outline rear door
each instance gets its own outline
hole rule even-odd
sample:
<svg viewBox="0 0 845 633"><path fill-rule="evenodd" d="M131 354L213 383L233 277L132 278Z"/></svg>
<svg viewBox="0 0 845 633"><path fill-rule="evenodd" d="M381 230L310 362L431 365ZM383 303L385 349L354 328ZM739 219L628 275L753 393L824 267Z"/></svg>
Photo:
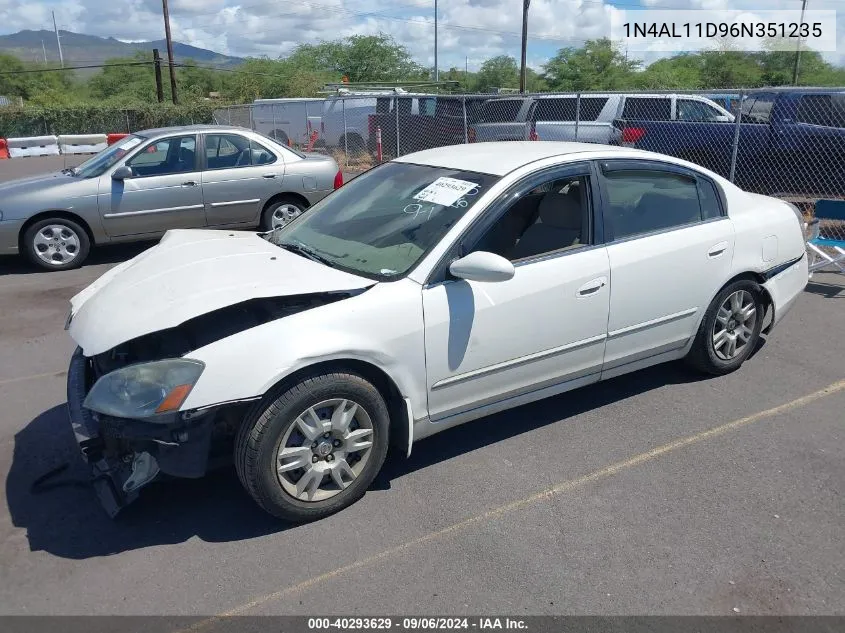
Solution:
<svg viewBox="0 0 845 633"><path fill-rule="evenodd" d="M285 167L283 159L268 148L243 135L232 133L204 134L204 168L202 174L202 188L207 224L213 226L240 224L258 225L260 213L267 200L282 189Z"/></svg>
<svg viewBox="0 0 845 633"><path fill-rule="evenodd" d="M133 176L122 181L111 179L111 169L99 179L98 204L105 232L112 237L160 233L170 229L185 228L197 228L205 226L205 216L196 135L190 134L156 139L144 146L124 164L133 170Z"/></svg>
<svg viewBox="0 0 845 633"><path fill-rule="evenodd" d="M630 364L677 352L695 335L697 324L713 297L729 276L734 246L733 227L724 210L724 202L717 186L709 179L691 170L657 161L624 159L599 162L603 224L611 272L611 288L607 343L602 377L626 372Z"/></svg>

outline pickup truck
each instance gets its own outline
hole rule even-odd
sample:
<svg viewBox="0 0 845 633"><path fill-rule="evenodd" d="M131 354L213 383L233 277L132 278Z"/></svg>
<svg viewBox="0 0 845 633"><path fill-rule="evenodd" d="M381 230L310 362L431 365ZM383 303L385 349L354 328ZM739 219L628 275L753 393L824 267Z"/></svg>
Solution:
<svg viewBox="0 0 845 633"><path fill-rule="evenodd" d="M629 118L618 119L613 123L619 131L619 144L678 157L703 166L725 176L729 176L735 135L739 125L735 173L735 182L743 188L759 193L789 198L845 197L845 89L769 89L750 93L742 102L738 123L663 121Z"/></svg>
<svg viewBox="0 0 845 633"><path fill-rule="evenodd" d="M577 141L610 144L619 141L619 131L612 125L616 118L641 118L660 121L686 120L691 121L733 121L733 115L711 100L699 95L653 94L583 93L579 100L577 95L547 95L490 99L484 103L479 114L479 122L470 127L469 142L524 140Z"/></svg>

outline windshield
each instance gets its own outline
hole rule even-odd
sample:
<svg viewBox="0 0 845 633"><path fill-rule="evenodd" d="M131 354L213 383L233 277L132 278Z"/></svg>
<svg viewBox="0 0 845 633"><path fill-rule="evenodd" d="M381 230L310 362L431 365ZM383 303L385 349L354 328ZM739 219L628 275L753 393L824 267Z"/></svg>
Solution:
<svg viewBox="0 0 845 633"><path fill-rule="evenodd" d="M124 157L133 149L142 142L146 138L135 135L130 135L118 142L102 151L73 169L72 174L83 178L98 177Z"/></svg>
<svg viewBox="0 0 845 633"><path fill-rule="evenodd" d="M272 241L280 246L302 254L308 253L327 265L379 280L388 280L405 274L419 261L499 178L495 176L452 169L401 163L387 163L358 176L314 206L310 211L274 234Z"/></svg>

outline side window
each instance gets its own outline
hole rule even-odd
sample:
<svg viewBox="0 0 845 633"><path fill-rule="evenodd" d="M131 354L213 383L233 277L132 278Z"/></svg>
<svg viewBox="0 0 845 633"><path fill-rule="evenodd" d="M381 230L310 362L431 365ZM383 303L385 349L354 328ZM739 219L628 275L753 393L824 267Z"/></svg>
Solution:
<svg viewBox="0 0 845 633"><path fill-rule="evenodd" d="M772 108L774 104L774 97L771 95L759 95L751 106L748 114L748 118L745 122L757 124L768 124L770 117ZM745 120L745 112L743 112L743 117Z"/></svg>
<svg viewBox="0 0 845 633"><path fill-rule="evenodd" d="M626 97L623 109L622 118L658 121L667 121L671 120L671 100L667 97Z"/></svg>
<svg viewBox="0 0 845 633"><path fill-rule="evenodd" d="M576 109L576 98L546 98L538 99L534 117L538 121L574 121Z"/></svg>
<svg viewBox="0 0 845 633"><path fill-rule="evenodd" d="M688 99L678 99L677 104L677 119L683 121L716 121L721 113L710 105L702 102Z"/></svg>
<svg viewBox="0 0 845 633"><path fill-rule="evenodd" d="M701 221L703 214L695 179L678 173L646 169L605 170L604 177L607 199L604 216L606 237L610 240L618 240L642 234L679 227Z"/></svg>
<svg viewBox="0 0 845 633"><path fill-rule="evenodd" d="M248 166L253 164L250 149L250 140L237 134L210 134L205 137L206 149L206 169L211 170Z"/></svg>
<svg viewBox="0 0 845 633"><path fill-rule="evenodd" d="M748 122L747 120L750 116L752 107L756 101L756 96L749 96L742 100L741 104L740 109L742 113L743 122Z"/></svg>
<svg viewBox="0 0 845 633"><path fill-rule="evenodd" d="M436 103L435 99L429 98L420 99L419 100L419 114L427 116L435 116L435 111Z"/></svg>
<svg viewBox="0 0 845 633"><path fill-rule="evenodd" d="M542 183L513 203L475 245L472 251L490 251L513 261L534 257L559 250L576 248L589 244L589 219L590 207L589 178L585 176L569 176Z"/></svg>
<svg viewBox="0 0 845 633"><path fill-rule="evenodd" d="M127 162L137 177L156 176L196 171L196 140L194 135L190 136L174 137L153 142L138 154Z"/></svg>
<svg viewBox="0 0 845 633"><path fill-rule="evenodd" d="M804 95L800 99L797 111L797 121L804 123L823 126L834 126L832 103L830 95Z"/></svg>
<svg viewBox="0 0 845 633"><path fill-rule="evenodd" d="M276 156L269 149L250 139L250 150L253 165L267 165L276 162Z"/></svg>
<svg viewBox="0 0 845 633"><path fill-rule="evenodd" d="M703 220L721 217L722 213L720 199L714 185L711 181L701 178L698 182L699 200L701 208L701 215Z"/></svg>

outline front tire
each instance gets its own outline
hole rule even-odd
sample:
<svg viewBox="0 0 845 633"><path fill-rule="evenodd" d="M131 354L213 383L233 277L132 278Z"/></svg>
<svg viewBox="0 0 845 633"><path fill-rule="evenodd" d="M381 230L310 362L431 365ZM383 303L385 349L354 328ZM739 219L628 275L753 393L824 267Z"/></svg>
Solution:
<svg viewBox="0 0 845 633"><path fill-rule="evenodd" d="M361 376L350 373L333 373L307 377L289 388L271 402L263 402L243 424L236 439L235 462L240 481L252 498L268 513L290 522L301 523L321 519L349 506L363 496L383 465L388 450L389 416L385 401L376 388Z"/></svg>
<svg viewBox="0 0 845 633"><path fill-rule="evenodd" d="M764 315L764 306L762 300L762 290L758 284L749 280L739 280L724 287L712 301L703 318L692 347L685 360L690 366L699 371L713 375L722 375L736 371L753 352L758 344Z"/></svg>
<svg viewBox="0 0 845 633"><path fill-rule="evenodd" d="M90 252L90 241L87 233L80 225L73 221L62 217L49 217L38 221L28 227L23 236L23 249L30 260L42 269L55 271L77 268L82 265Z"/></svg>

